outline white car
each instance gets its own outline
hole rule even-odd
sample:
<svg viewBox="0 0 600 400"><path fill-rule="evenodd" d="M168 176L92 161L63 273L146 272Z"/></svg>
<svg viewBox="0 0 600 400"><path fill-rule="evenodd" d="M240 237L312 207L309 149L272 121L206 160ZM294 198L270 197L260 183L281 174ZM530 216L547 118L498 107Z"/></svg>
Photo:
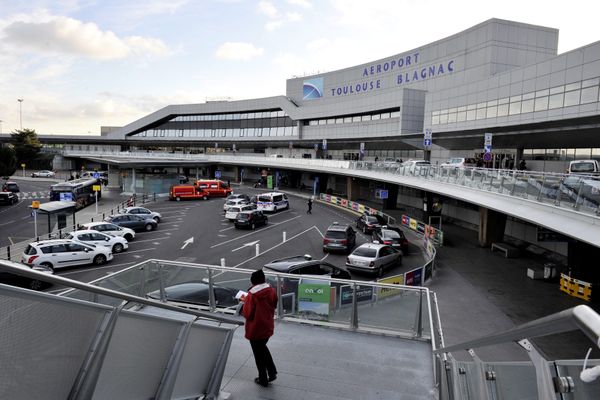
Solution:
<svg viewBox="0 0 600 400"><path fill-rule="evenodd" d="M84 244L91 244L99 247L103 246L111 250L112 253L120 253L123 251L128 249L128 243L126 239L122 237L99 232L94 230L82 230L70 232L66 236L66 238L75 240Z"/></svg>
<svg viewBox="0 0 600 400"><path fill-rule="evenodd" d="M138 215L144 217L149 217L153 219L158 223L159 223L162 217L160 213L152 211L146 208L142 207L128 207L123 210L122 214L131 214Z"/></svg>
<svg viewBox="0 0 600 400"><path fill-rule="evenodd" d="M243 205L232 206L228 208L225 214L225 218L231 221L235 221L236 220L239 213L243 211L253 211L255 208L255 206L250 204L241 204Z"/></svg>
<svg viewBox="0 0 600 400"><path fill-rule="evenodd" d="M233 199L228 199L224 204L222 209L226 212L229 208L235 206L239 206L247 204L248 202L249 201L244 198L231 198Z"/></svg>
<svg viewBox="0 0 600 400"><path fill-rule="evenodd" d="M90 264L101 265L113 259L112 252L105 247L97 247L93 245L86 245L74 240L64 239L56 239L30 243L22 254L22 262L32 267L41 266L53 270L69 266Z"/></svg>
<svg viewBox="0 0 600 400"><path fill-rule="evenodd" d="M445 168L457 168L472 167L476 167L478 161L474 158L453 157L448 160L448 161L441 164L440 163L440 167Z"/></svg>
<svg viewBox="0 0 600 400"><path fill-rule="evenodd" d="M45 178L55 177L55 173L51 171L47 170L42 170L40 171L32 172L31 177L47 177Z"/></svg>
<svg viewBox="0 0 600 400"><path fill-rule="evenodd" d="M346 268L350 270L375 274L380 277L384 275L384 270L401 264L402 258L402 252L388 245L373 243L364 243L358 247L347 257Z"/></svg>
<svg viewBox="0 0 600 400"><path fill-rule="evenodd" d="M115 236L119 236L125 238L128 242L132 241L135 237L135 231L129 228L125 227L121 227L111 223L105 222L89 222L91 223L86 223L79 226L79 230L85 230L83 229L93 230Z"/></svg>

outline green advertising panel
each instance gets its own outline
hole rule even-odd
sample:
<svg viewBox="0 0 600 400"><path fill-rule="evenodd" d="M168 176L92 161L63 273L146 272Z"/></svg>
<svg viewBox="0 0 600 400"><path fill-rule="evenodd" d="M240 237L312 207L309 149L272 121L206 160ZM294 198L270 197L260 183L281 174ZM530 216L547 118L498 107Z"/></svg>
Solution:
<svg viewBox="0 0 600 400"><path fill-rule="evenodd" d="M267 177L267 188L269 189L273 189L273 177L274 176L270 175L268 176Z"/></svg>
<svg viewBox="0 0 600 400"><path fill-rule="evenodd" d="M325 320L329 320L330 290L330 286L321 284L299 284L298 289L298 309L300 316L310 319Z"/></svg>

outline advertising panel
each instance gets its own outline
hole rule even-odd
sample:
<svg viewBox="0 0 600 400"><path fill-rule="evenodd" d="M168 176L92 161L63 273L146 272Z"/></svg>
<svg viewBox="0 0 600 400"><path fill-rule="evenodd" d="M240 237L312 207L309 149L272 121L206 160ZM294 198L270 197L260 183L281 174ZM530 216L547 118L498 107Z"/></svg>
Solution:
<svg viewBox="0 0 600 400"><path fill-rule="evenodd" d="M357 298L357 302L373 301L374 291L372 286L357 286L356 293ZM341 286L340 295L340 305L345 305L352 304L353 298L353 288L349 285Z"/></svg>
<svg viewBox="0 0 600 400"><path fill-rule="evenodd" d="M421 286L422 282L422 268L420 268L410 271L405 274L405 285L414 286Z"/></svg>
<svg viewBox="0 0 600 400"><path fill-rule="evenodd" d="M307 284L301 283L298 287L298 311L301 317L305 317L310 319L327 320L329 316L330 295L331 293L329 285L317 284Z"/></svg>
<svg viewBox="0 0 600 400"><path fill-rule="evenodd" d="M379 283L403 285L404 285L404 274L399 275L378 280L376 281ZM379 299L390 296L402 294L402 291L389 288L378 288L378 297Z"/></svg>
<svg viewBox="0 0 600 400"><path fill-rule="evenodd" d="M425 271L424 282L429 282L427 281L431 280L433 273L433 263L430 263L425 266Z"/></svg>

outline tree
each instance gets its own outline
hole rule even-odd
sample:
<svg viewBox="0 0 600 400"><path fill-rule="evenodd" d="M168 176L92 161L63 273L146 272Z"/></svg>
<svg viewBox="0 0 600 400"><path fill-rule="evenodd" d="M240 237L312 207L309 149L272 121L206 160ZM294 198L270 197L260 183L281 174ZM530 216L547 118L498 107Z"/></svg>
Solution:
<svg viewBox="0 0 600 400"><path fill-rule="evenodd" d="M34 129L25 129L17 130L11 133L11 142L14 148L15 154L19 163L25 163L27 164L36 159L40 151L42 146Z"/></svg>
<svg viewBox="0 0 600 400"><path fill-rule="evenodd" d="M17 161L14 149L7 147L3 147L5 148L0 148L0 177L10 176L16 171L17 167Z"/></svg>

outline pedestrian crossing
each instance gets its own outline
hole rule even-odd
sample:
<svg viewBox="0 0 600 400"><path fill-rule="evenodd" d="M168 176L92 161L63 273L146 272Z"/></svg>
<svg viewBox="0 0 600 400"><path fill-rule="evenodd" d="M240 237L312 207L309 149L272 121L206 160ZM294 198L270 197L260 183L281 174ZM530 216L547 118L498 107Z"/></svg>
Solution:
<svg viewBox="0 0 600 400"><path fill-rule="evenodd" d="M49 192L47 191L33 191L31 192L21 192L17 193L18 196L20 200L27 200L44 199L48 199L49 197Z"/></svg>

